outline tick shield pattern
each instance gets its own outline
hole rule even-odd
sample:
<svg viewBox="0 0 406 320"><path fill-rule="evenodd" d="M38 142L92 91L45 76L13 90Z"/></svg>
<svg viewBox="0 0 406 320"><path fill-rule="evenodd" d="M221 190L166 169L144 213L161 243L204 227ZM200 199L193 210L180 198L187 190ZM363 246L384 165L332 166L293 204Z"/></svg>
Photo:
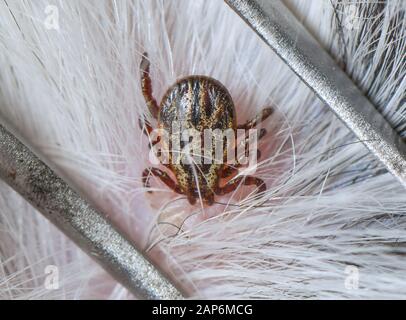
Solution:
<svg viewBox="0 0 406 320"><path fill-rule="evenodd" d="M251 169L255 171L257 165L258 153L258 141L262 131L255 129L228 129L224 130L218 129L205 129L202 131L189 127L186 122L173 121L171 130L169 131L162 128L154 129L149 136L151 148L149 156L150 162L155 165L161 164L166 165L176 164L193 165L206 165L215 164L220 165L225 164L234 167L243 167Z"/></svg>

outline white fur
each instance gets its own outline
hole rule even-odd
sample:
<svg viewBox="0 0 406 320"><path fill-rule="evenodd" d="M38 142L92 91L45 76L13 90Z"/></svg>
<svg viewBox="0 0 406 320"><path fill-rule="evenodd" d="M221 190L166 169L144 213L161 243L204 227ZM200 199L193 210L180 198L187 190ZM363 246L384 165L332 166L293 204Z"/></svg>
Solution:
<svg viewBox="0 0 406 320"><path fill-rule="evenodd" d="M405 190L346 128L284 64L223 2L218 0L130 1L8 1L0 2L0 111L2 122L11 127L50 163L61 169L87 197L122 226L143 249L161 266L173 272L173 276L188 282L193 297L220 298L406 298L405 229ZM149 165L147 140L138 127L138 118L147 112L140 90L139 63L144 50L150 55L154 94L159 101L167 88L179 77L194 74L209 75L221 81L229 90L235 102L240 123L255 115L263 106L274 105L276 112L264 125L269 133L261 144L263 157L256 175L266 179L268 189L262 197L257 197L246 186L231 196L215 198L220 203L208 208L189 205L186 199L154 180L154 194L147 196L140 180L142 170ZM129 294L65 237L2 182L0 189L0 299L46 298L59 299L107 298L115 299L130 298ZM361 28L351 30L337 22L331 2L288 0L288 5L309 29L345 67L347 71L401 134L405 135L405 60L406 32L404 15L406 8L404 0L392 1L380 12L374 11L380 3L354 2ZM60 289L51 291L44 287L46 265L56 265L59 269ZM48 30L44 24L47 14L43 11L50 3L59 9L59 30ZM358 266L359 289L348 289L348 270L348 266ZM351 3L337 6L336 11L342 22L347 21Z"/></svg>

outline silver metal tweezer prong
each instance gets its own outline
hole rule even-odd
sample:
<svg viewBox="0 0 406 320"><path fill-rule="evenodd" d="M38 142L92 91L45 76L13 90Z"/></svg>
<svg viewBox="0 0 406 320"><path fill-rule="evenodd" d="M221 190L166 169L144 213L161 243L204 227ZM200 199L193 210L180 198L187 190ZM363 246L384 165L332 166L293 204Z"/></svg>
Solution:
<svg viewBox="0 0 406 320"><path fill-rule="evenodd" d="M182 293L160 272L125 238L121 232L77 194L70 186L60 178L43 162L13 135L0 125L0 177L6 181L10 186L27 200L106 270L139 298L148 299L182 299Z"/></svg>
<svg viewBox="0 0 406 320"><path fill-rule="evenodd" d="M245 21L280 57L337 115L348 127L406 188L406 148L405 144L391 126L354 84L346 74L340 69L329 55L285 6L280 0L225 0L228 5L242 17Z"/></svg>

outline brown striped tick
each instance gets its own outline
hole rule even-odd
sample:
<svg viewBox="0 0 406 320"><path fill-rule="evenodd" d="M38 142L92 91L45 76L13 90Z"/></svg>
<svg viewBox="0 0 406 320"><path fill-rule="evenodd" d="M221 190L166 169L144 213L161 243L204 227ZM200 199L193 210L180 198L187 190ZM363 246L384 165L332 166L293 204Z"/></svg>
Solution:
<svg viewBox="0 0 406 320"><path fill-rule="evenodd" d="M243 124L237 125L234 103L227 89L218 81L209 77L196 75L185 77L179 80L167 90L159 106L152 93L152 85L149 71L150 63L145 52L140 65L141 85L142 93L152 117L157 120L158 128L170 131L173 121L182 121L187 127L202 132L206 129L231 129L235 132L239 129L249 130L253 128L272 114L273 108L264 108L257 116ZM186 195L188 200L192 205L196 203L196 199L201 198L208 206L213 204L215 195L221 196L236 190L239 185L255 185L258 192L263 192L267 189L264 181L256 177L248 175L236 176L240 164L230 165L225 163L197 164L198 165L170 162L164 166L175 175L176 181L172 179L168 173L155 167L145 169L142 176L144 186L149 188L149 179L151 175L159 178L162 182L176 193ZM140 124L143 128L144 132L149 136L154 129L149 122L140 120ZM259 139L266 134L266 129L260 129ZM225 147L223 151L225 159L229 151ZM159 137L152 144L159 142ZM221 184L223 178L226 182Z"/></svg>

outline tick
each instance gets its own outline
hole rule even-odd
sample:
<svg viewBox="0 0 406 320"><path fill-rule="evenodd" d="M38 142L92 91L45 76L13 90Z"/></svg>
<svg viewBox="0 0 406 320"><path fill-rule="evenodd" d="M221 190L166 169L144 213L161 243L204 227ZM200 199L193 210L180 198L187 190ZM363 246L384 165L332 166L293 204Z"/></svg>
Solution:
<svg viewBox="0 0 406 320"><path fill-rule="evenodd" d="M254 118L241 125L237 125L234 103L227 89L218 81L210 77L194 75L180 79L167 90L159 105L153 96L151 80L149 71L150 65L147 54L145 52L140 63L141 86L142 92L151 115L157 120L157 128L171 132L173 121L180 121L185 124L187 128L202 132L206 129L219 129L223 130L232 129L236 133L237 129L243 129L247 132L272 114L273 108L265 108ZM215 195L219 196L227 194L237 189L240 184L247 185L256 185L258 193L267 190L264 181L254 176L235 176L241 164L230 165L225 163L197 164L172 163L172 160L164 166L174 174L176 181L172 179L168 173L158 168L153 167L145 169L142 176L144 186L149 188L149 179L151 175L159 178L162 182L176 193L185 195L192 206L199 197L208 205L213 205ZM154 129L149 122L144 121L145 134L150 135ZM262 138L266 132L265 128L261 130L258 138ZM223 151L226 160L228 151L225 147ZM152 141L152 145L159 143L159 137L156 141ZM173 154L169 151L169 157L173 158Z"/></svg>

